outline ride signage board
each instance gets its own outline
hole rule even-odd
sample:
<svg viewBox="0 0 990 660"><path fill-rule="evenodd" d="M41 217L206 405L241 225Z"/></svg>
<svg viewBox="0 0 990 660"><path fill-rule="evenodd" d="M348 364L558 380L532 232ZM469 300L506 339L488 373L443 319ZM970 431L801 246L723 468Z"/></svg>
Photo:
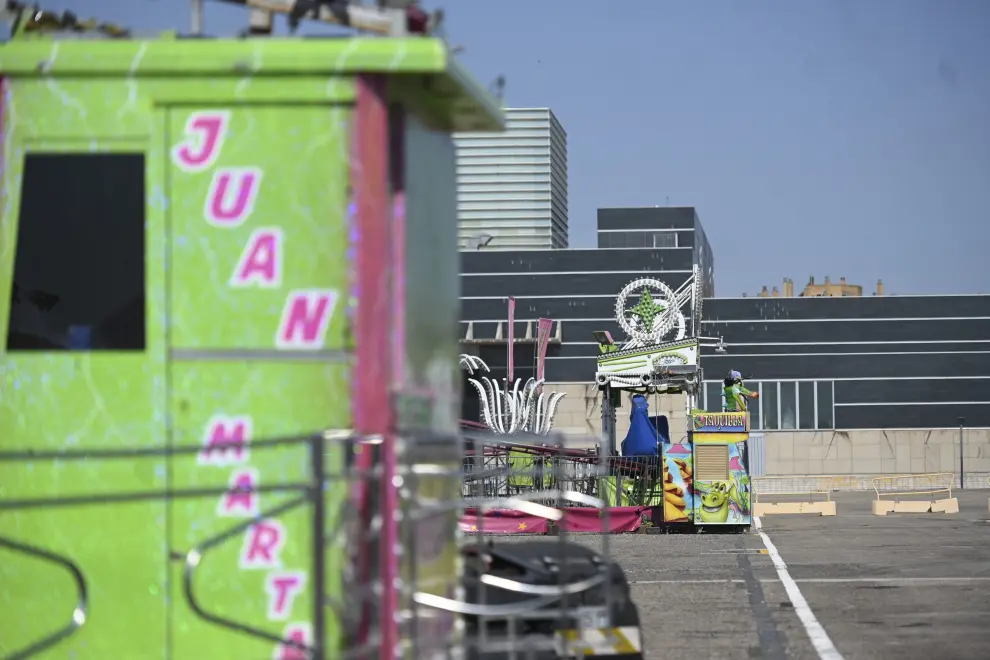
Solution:
<svg viewBox="0 0 990 660"><path fill-rule="evenodd" d="M692 430L696 433L744 433L749 431L749 415L745 412L697 412L692 415Z"/></svg>
<svg viewBox="0 0 990 660"><path fill-rule="evenodd" d="M596 339L601 353L597 360L596 382L599 388L634 389L645 387L662 392L676 392L686 384L693 391L698 381L700 346L711 346L720 349L721 339L700 337L702 302L701 295L702 277L696 266L691 275L675 291L661 280L646 278L635 279L620 291L615 302L615 321L627 337L623 342L615 342L607 332L596 332Z"/></svg>

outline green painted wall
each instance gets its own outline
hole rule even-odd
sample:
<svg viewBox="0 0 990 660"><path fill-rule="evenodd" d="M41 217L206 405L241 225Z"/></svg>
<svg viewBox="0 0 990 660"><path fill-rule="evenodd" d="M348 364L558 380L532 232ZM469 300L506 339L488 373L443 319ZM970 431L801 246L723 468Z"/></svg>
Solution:
<svg viewBox="0 0 990 660"><path fill-rule="evenodd" d="M254 440L350 426L349 373L344 332L347 301L346 210L351 82L302 77L272 83L247 79L126 80L96 79L8 79L4 118L3 218L0 233L0 332L6 333L24 151L140 151L147 161L147 350L143 353L4 354L0 364L2 449L166 448L203 442L212 421L246 422ZM40 657L52 659L270 657L276 645L205 623L188 608L182 591L180 555L251 514L235 505L225 518L221 496L156 498L170 489L225 487L237 476L256 479L263 487L305 480L309 458L305 446L251 450L238 461L211 463L189 455L0 463L0 501L145 492L144 500L0 510L0 533L68 557L83 570L89 589L89 618L78 632ZM309 576L309 506L302 506L278 518L285 535L273 549L261 537L252 566L243 567L253 532L241 533L205 554L195 576L196 593L207 610L278 634L309 622L315 588ZM75 603L75 589L68 573L55 565L0 548L0 655L14 651L67 624ZM216 159L194 172L177 161L175 148L188 138L185 124L197 111L226 110L229 121ZM292 292L309 292L310 314L326 292L330 323L300 323L294 337L312 340L307 347L287 347L276 336ZM237 209L237 189L247 171L260 185L244 217L209 222L208 194L227 169L229 198L219 208L228 216ZM258 238L254 284L236 287L231 280L254 238ZM342 542L329 545L329 596L339 598ZM258 494L256 504L263 511L295 497L294 493ZM334 485L328 493L331 523L340 517L343 485ZM263 278L273 255L282 261L274 283ZM302 348L311 357L286 360L286 352ZM341 452L334 451L328 468L340 467ZM287 597L276 612L268 610L279 594ZM304 578L298 594L292 580Z"/></svg>

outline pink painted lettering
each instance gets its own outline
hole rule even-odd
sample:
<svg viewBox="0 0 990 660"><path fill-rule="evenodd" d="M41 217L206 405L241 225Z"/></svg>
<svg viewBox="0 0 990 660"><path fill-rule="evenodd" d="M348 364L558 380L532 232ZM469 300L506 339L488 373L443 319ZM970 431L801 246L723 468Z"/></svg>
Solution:
<svg viewBox="0 0 990 660"><path fill-rule="evenodd" d="M263 174L262 169L249 167L247 168L226 168L217 170L213 176L205 203L204 214L207 221L214 226L223 227L237 227L244 223L253 212Z"/></svg>
<svg viewBox="0 0 990 660"><path fill-rule="evenodd" d="M318 349L323 347L325 337L338 297L337 290L294 290L289 293L281 317L276 337L276 346L281 349Z"/></svg>
<svg viewBox="0 0 990 660"><path fill-rule="evenodd" d="M265 288L277 288L281 285L282 273L282 253L283 237L282 230L278 228L259 228L252 233L239 259L232 278L229 283L232 287L247 287L255 285Z"/></svg>
<svg viewBox="0 0 990 660"><path fill-rule="evenodd" d="M293 604L297 595L303 590L306 580L306 574L302 572L290 572L286 573L272 573L267 576L265 587L268 598L268 620L279 621L288 619L291 614Z"/></svg>
<svg viewBox="0 0 990 660"><path fill-rule="evenodd" d="M276 520L264 520L250 527L245 534L245 539L240 558L240 566L242 570L275 569L282 567L280 554L286 540L286 531L283 524Z"/></svg>
<svg viewBox="0 0 990 660"><path fill-rule="evenodd" d="M311 625L307 623L294 623L288 625L283 633L283 639L307 646L311 645L312 634ZM273 660L309 660L310 656L305 650L283 643L278 646L273 656Z"/></svg>
<svg viewBox="0 0 990 660"><path fill-rule="evenodd" d="M247 416L230 417L219 415L213 417L208 423L204 434L203 441L204 448L198 456L197 461L198 465L208 465L223 466L241 464L248 460L249 454L249 447L252 431L252 419Z"/></svg>
<svg viewBox="0 0 990 660"><path fill-rule="evenodd" d="M258 470L250 468L235 471L231 476L229 483L230 489L222 497L218 505L217 515L221 517L253 517L259 515L259 500L258 493L254 491L260 481Z"/></svg>
<svg viewBox="0 0 990 660"><path fill-rule="evenodd" d="M188 117L184 129L184 140L171 149L173 161L179 169L188 172L200 172L213 166L220 154L226 136L230 115L227 111L208 111L206 112L194 112Z"/></svg>

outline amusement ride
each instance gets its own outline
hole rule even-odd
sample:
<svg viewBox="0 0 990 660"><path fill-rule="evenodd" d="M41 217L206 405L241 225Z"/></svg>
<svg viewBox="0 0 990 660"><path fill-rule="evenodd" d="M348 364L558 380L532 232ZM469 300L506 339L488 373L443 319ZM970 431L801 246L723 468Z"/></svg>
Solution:
<svg viewBox="0 0 990 660"><path fill-rule="evenodd" d="M557 408L566 393L543 391L544 379L529 378L524 382L518 377L510 387L509 378L499 380L483 375L478 378L469 378L469 382L477 392L481 407L481 422L492 432L502 435L510 435L518 432L545 436L550 433ZM491 370L480 357L467 354L460 354L460 366L472 376Z"/></svg>
<svg viewBox="0 0 990 660"><path fill-rule="evenodd" d="M687 279L674 290L660 279L645 277L631 281L619 291L614 303L615 321L626 336L618 342L607 330L593 333L600 349L595 377L601 404L601 443L595 449L562 451L557 443L542 443L532 435L548 435L562 394L539 395L543 380L497 380L480 374L489 372L489 366L477 356L461 355L460 361L481 403L481 424L493 434L484 454L489 476L505 470L530 472L526 479L491 478L483 490L493 494L532 490L558 483L602 498L612 506L654 507L650 520L653 525L690 524L696 527L726 525L741 529L750 525L750 485L747 444L750 418L744 411L702 411L697 404L704 375L701 362L703 348L725 353L723 339L702 334L703 275L696 265ZM671 437L669 421L665 415L650 414L650 402L658 410L661 396L682 395L687 429L683 437ZM616 439L616 413L628 401L630 413L629 429L621 444ZM605 465L604 472L589 480L586 465Z"/></svg>
<svg viewBox="0 0 990 660"><path fill-rule="evenodd" d="M601 401L602 431L602 453L616 458L613 479L633 481L628 488L640 503L654 502L663 509L653 519L665 523L692 523L697 526L725 524L741 529L750 525L750 494L747 454L749 423L748 414L700 410L697 406L703 375L700 350L707 347L724 354L725 348L722 338L702 335L703 277L700 268L695 264L691 276L675 290L656 278L640 278L632 281L619 292L615 304L615 319L627 338L619 343L606 331L594 332L600 350L595 378ZM687 431L684 438L672 438L665 415L649 415L649 399L672 394L683 395ZM622 406L623 393L629 396L631 426L618 451L616 445L616 409ZM617 493L623 489L615 483L611 489Z"/></svg>

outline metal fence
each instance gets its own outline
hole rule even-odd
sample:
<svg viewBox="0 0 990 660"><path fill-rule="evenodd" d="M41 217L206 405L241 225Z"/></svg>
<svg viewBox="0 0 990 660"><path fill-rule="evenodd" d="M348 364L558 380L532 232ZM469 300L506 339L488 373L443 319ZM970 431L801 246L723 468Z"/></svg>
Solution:
<svg viewBox="0 0 990 660"><path fill-rule="evenodd" d="M215 603L207 602L197 591L195 578L206 556L265 520L276 519L301 508L309 508L312 544L308 569L314 585L326 584L328 538L336 535L327 534L328 500L324 492L331 479L351 482L376 479L374 472L361 474L348 465L336 472L328 469L327 452L340 456L352 451L358 441L347 432L327 432L304 436L252 441L251 452L269 453L295 450L305 455L306 473L298 479L234 489L241 494L282 495L281 503L200 539L194 546L172 554L183 563L182 595L188 607L200 618L216 626L283 647L297 649L316 658L327 657L327 610L342 612L364 612L377 605L374 589L345 590L349 602L330 600L324 595L313 599L311 618L312 634L309 643L282 636L249 621L238 621L221 614ZM4 534L0 536L0 546L68 571L76 588L75 606L63 622L48 634L23 645L8 655L14 658L29 658L55 646L73 635L91 619L91 584L84 570L72 556L56 553L45 548L46 539L15 539ZM219 499L232 492L230 486L171 488L140 491L116 491L111 484L94 484L91 492L41 497L0 499L0 511L52 510L63 507L108 506L151 500ZM154 448L97 448L51 451L0 451L0 462L38 469L70 462L139 462L156 459L198 456L205 452L202 444ZM344 655L333 653L335 657L365 657L376 645L370 637L364 644L348 634L344 645L351 651ZM222 452L243 450L241 443L218 443L210 449ZM352 620L352 635L367 622ZM373 580L372 567L368 565L362 576ZM359 535L359 543L370 544L372 539ZM353 520L340 519L338 524L349 525Z"/></svg>
<svg viewBox="0 0 990 660"><path fill-rule="evenodd" d="M214 502L227 496L264 495L276 503L240 520L220 519L194 543L171 554L182 565L181 598L194 616L210 625L274 646L280 658L297 651L308 660L410 657L478 657L488 652L535 654L564 652L581 655L590 643L581 631L588 629L598 645L603 627L626 645L639 646L638 627L622 627L616 617L626 601L613 584L607 533L603 535L592 573L576 577L565 570L550 582L536 585L490 574L484 568L467 592L456 570L437 570L437 557L449 557L464 509L513 509L554 521L561 518L560 503L608 510L605 502L596 497L602 476L612 470L649 471L649 466L612 464L603 472L595 453L555 447L550 451L501 446L459 436L405 434L395 441L402 446L393 479L383 479L382 438L360 438L347 431L328 431L302 436L251 441L250 450L259 462L269 453L291 452L299 477L244 486L227 484L120 491L111 483L94 483L88 492L24 498L0 491L0 512L46 511L80 506L110 507L124 503L158 500ZM305 511L307 582L314 589L307 618L313 632L305 639L284 635L263 617L251 620L235 619L219 591L196 588L206 578L203 559L243 537L256 524ZM43 538L25 538L8 529L0 531L0 547L69 572L76 589L74 608L49 633L6 649L6 657L20 660L58 650L84 626L99 618L98 593L82 562ZM37 470L66 463L138 462L199 456L205 448L200 444L157 448L93 448L52 451L0 450L0 466ZM392 544L385 544L385 481L397 486L398 525ZM384 562L390 557L400 564L391 594L381 578ZM396 621L398 638L393 651L384 651L383 622ZM547 553L564 560L573 550L561 533L559 550ZM213 444L212 451L235 451L242 446L234 442ZM462 467L459 460L463 446L479 448ZM455 625L459 617L467 622L466 628Z"/></svg>
<svg viewBox="0 0 990 660"><path fill-rule="evenodd" d="M467 586L467 603L455 606L466 618L468 658L505 658L536 659L609 655L642 657L642 641L638 617L622 573L611 558L609 534L599 534L578 544L568 541L570 524L576 511L590 514L596 530L610 530L611 504L598 495L609 492L606 484L620 465L599 455L596 450L567 448L567 436L514 434L510 443L488 432L465 435L462 495L467 514L462 520L468 567L472 565L471 548L493 565L501 563L495 556L517 553L530 559L510 568L507 575L487 574ZM534 519L543 523L544 533L553 527L556 538L516 536L516 525L533 524ZM535 564L546 571L550 584L533 581L527 574ZM505 530L515 540L503 542L485 534ZM492 530L493 519L510 523L507 529ZM589 563L582 560L590 548L594 556Z"/></svg>
<svg viewBox="0 0 990 660"><path fill-rule="evenodd" d="M565 436L515 436L511 442L500 440L496 436L479 434L469 437L465 448L463 497L515 497L525 493L531 500L549 504L555 503L550 494L545 497L540 494L563 490L578 493L602 500L610 506L662 505L665 482L670 489L671 479L660 457L609 457L599 454L598 449L574 449L565 447Z"/></svg>

